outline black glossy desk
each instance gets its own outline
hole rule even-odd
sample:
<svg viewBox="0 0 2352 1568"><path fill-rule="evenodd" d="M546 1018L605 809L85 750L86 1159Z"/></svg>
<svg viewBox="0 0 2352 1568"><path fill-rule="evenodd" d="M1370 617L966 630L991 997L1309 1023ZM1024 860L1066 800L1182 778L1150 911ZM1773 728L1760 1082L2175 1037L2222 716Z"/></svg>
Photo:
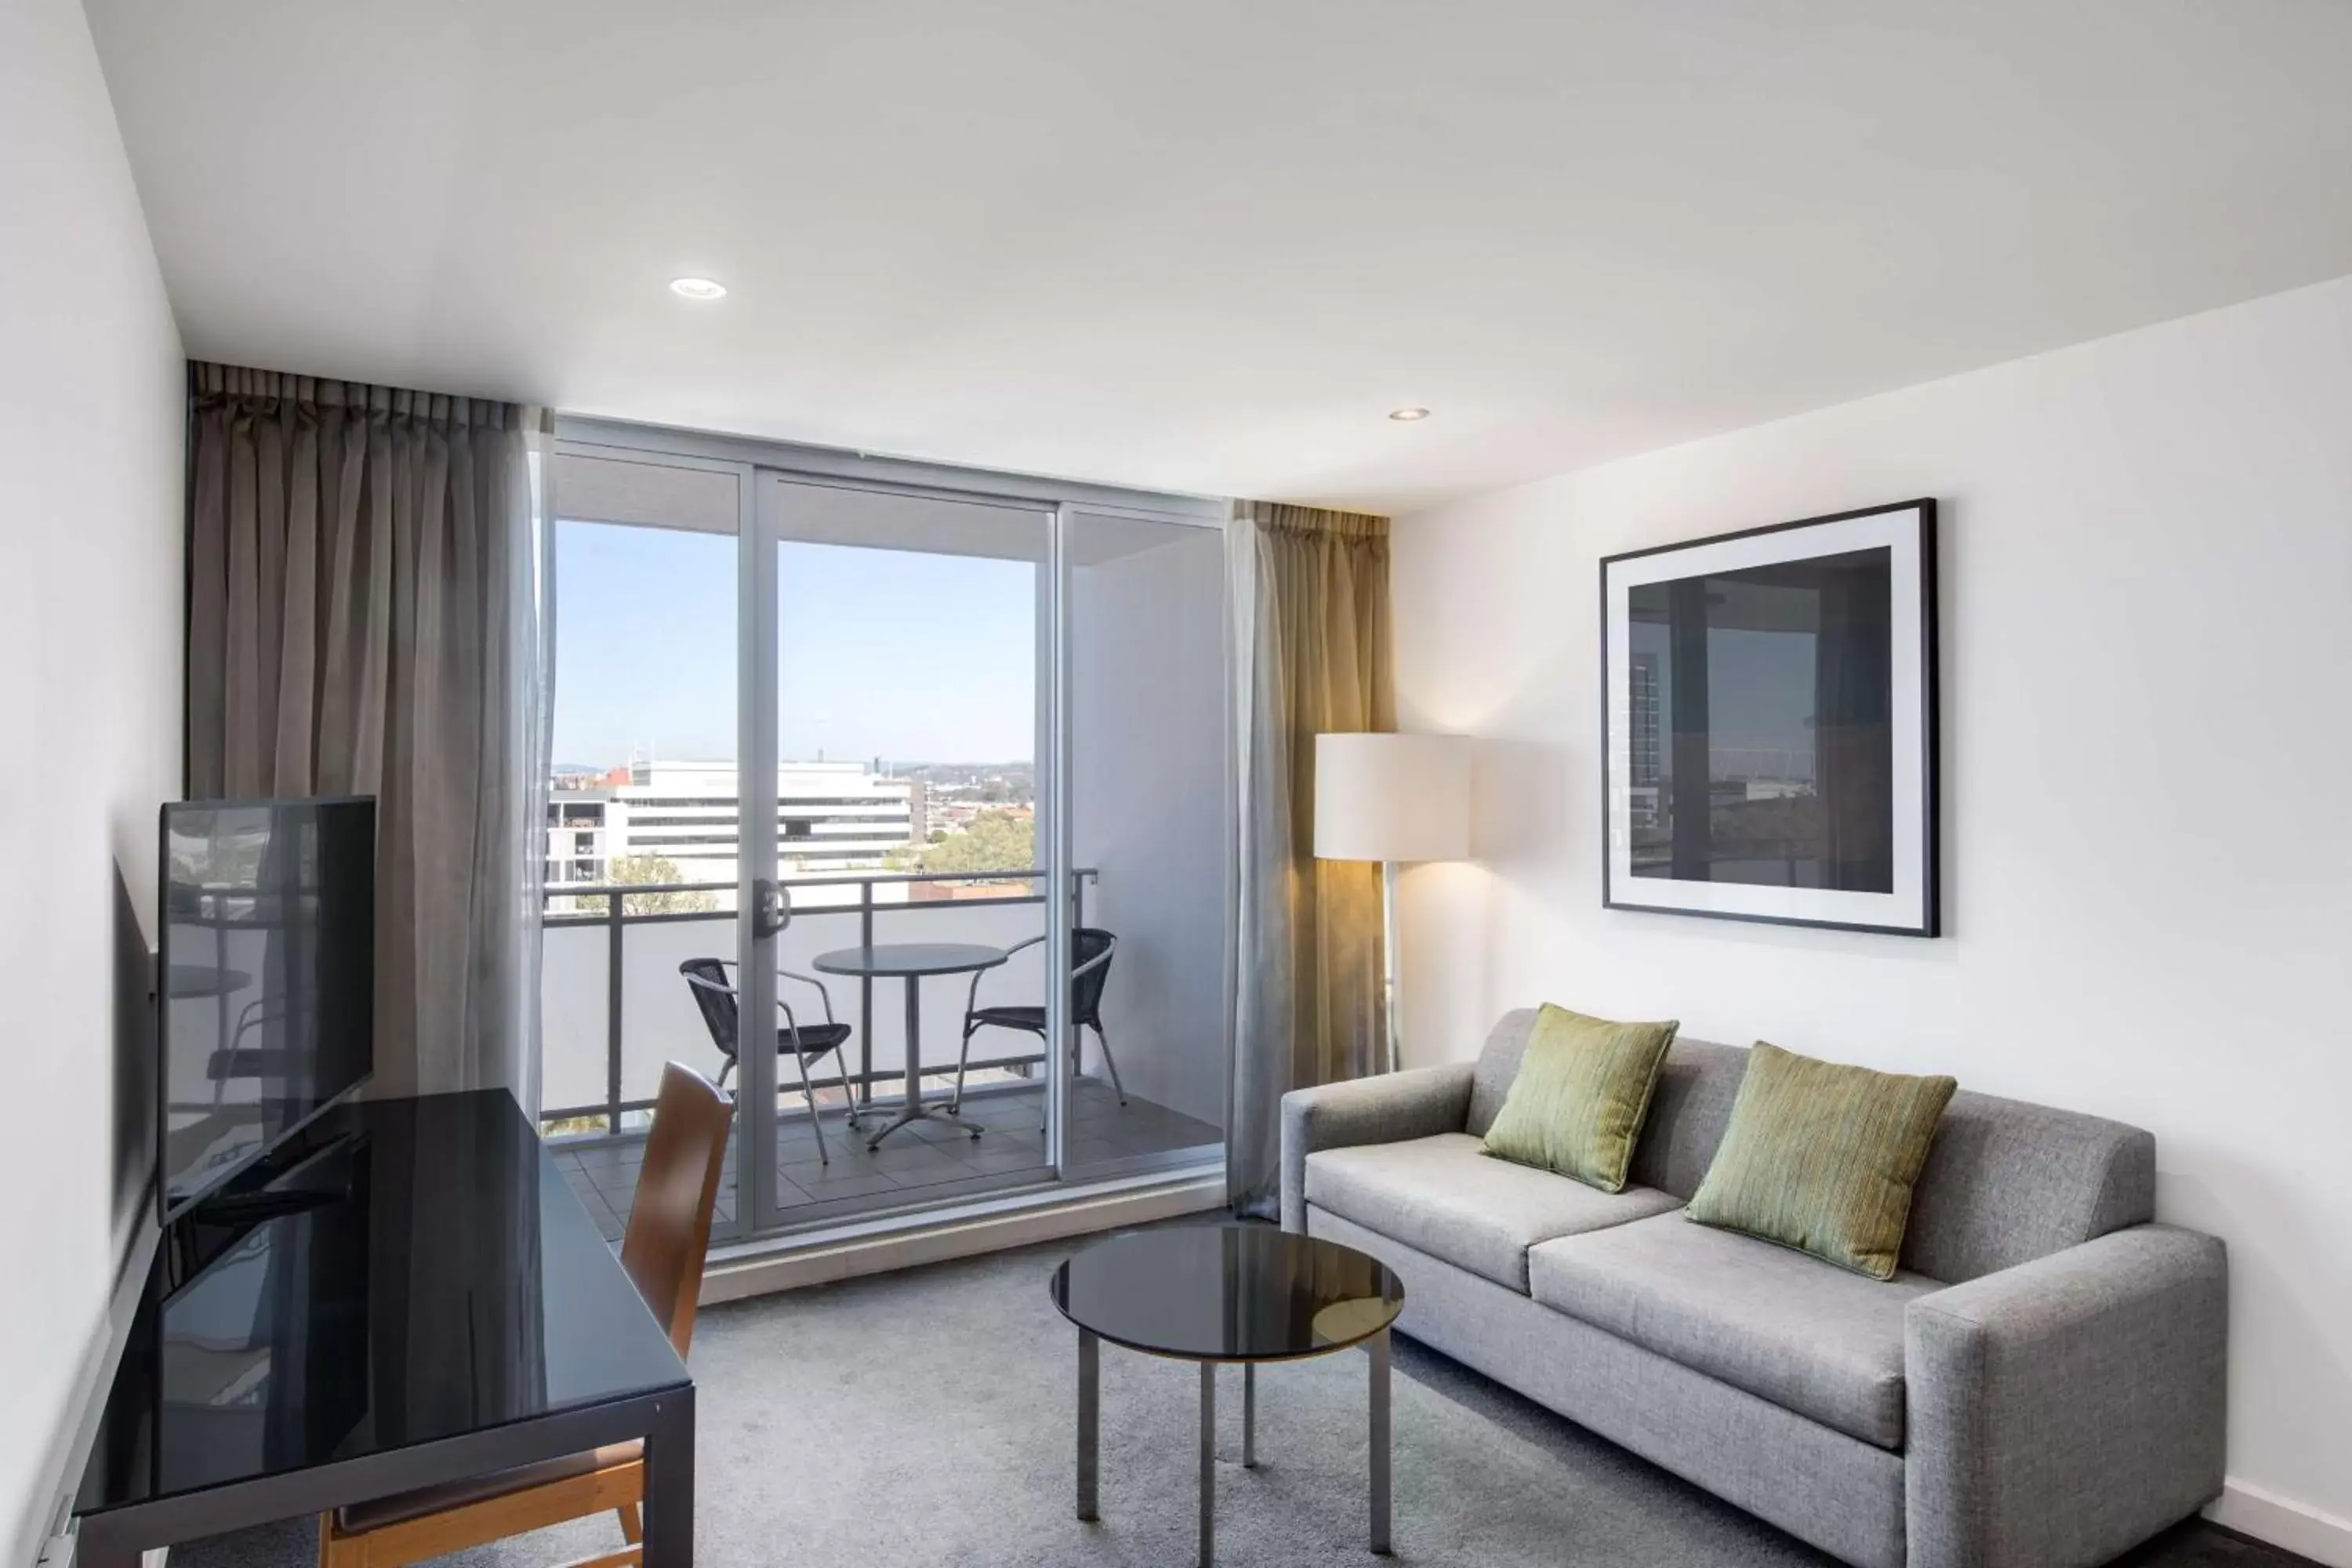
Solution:
<svg viewBox="0 0 2352 1568"><path fill-rule="evenodd" d="M134 1568L142 1551L640 1437L646 1441L646 1568L688 1568L692 1555L694 1394L688 1371L510 1096L492 1090L350 1105L325 1119L310 1161L284 1183L332 1195L312 1207L237 1226L181 1222L160 1253L107 1404L76 1506L82 1568Z"/></svg>

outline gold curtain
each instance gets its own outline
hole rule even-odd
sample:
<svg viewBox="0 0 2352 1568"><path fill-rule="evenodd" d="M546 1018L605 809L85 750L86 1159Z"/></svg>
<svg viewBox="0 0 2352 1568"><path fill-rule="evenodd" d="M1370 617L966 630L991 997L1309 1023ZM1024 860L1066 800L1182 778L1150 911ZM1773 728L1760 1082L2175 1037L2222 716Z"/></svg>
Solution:
<svg viewBox="0 0 2352 1568"><path fill-rule="evenodd" d="M1244 503L1235 510L1232 546L1238 683L1237 746L1241 777L1240 893L1234 1063L1228 1117L1230 1194L1236 1210L1273 1216L1278 1204L1281 1096L1287 1090L1367 1075L1379 1068L1385 1037L1380 867L1367 862L1319 860L1313 856L1314 739L1319 733L1395 730L1387 519L1277 503Z"/></svg>

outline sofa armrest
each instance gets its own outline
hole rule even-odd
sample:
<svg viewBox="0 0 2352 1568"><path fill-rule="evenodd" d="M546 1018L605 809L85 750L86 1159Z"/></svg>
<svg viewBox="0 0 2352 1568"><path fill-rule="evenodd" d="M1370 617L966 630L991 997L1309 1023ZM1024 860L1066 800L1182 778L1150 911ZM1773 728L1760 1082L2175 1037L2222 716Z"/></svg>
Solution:
<svg viewBox="0 0 2352 1568"><path fill-rule="evenodd" d="M1475 1066L1465 1062L1437 1065L1288 1092L1282 1098L1280 1186L1282 1226L1287 1232L1303 1233L1306 1227L1304 1181L1307 1155L1321 1149L1403 1141L1465 1130Z"/></svg>
<svg viewBox="0 0 2352 1568"><path fill-rule="evenodd" d="M2173 1227L2145 1224L1911 1300L1906 1309L1906 1527L1909 1568L2059 1568L2102 1563L2194 1511L2221 1490L2223 1478L2227 1329L2227 1255L2217 1238Z"/></svg>

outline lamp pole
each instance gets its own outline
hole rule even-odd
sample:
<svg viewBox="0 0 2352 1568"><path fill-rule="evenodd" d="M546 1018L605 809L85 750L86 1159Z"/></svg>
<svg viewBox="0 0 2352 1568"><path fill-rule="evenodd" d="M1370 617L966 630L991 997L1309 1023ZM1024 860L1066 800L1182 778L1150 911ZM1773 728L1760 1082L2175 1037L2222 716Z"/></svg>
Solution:
<svg viewBox="0 0 2352 1568"><path fill-rule="evenodd" d="M1397 912L1398 862L1382 860L1382 902L1385 1037L1383 1071L1392 1073L1401 1068L1401 955Z"/></svg>

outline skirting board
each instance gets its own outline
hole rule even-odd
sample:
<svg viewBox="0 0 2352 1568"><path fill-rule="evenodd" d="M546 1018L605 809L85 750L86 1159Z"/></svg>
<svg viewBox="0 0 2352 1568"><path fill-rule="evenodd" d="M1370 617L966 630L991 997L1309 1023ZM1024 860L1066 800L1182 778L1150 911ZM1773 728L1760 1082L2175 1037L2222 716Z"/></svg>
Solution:
<svg viewBox="0 0 2352 1568"><path fill-rule="evenodd" d="M902 1233L857 1239L719 1265L706 1271L699 1299L703 1304L740 1300L807 1286L1141 1224L1223 1207L1228 1199L1222 1173L1191 1178L1004 1214L976 1217Z"/></svg>
<svg viewBox="0 0 2352 1568"><path fill-rule="evenodd" d="M2352 1521L2335 1517L2235 1478L2226 1478L2223 1494L2204 1510L2204 1517L2221 1527L2312 1559L2328 1568L2352 1568Z"/></svg>

